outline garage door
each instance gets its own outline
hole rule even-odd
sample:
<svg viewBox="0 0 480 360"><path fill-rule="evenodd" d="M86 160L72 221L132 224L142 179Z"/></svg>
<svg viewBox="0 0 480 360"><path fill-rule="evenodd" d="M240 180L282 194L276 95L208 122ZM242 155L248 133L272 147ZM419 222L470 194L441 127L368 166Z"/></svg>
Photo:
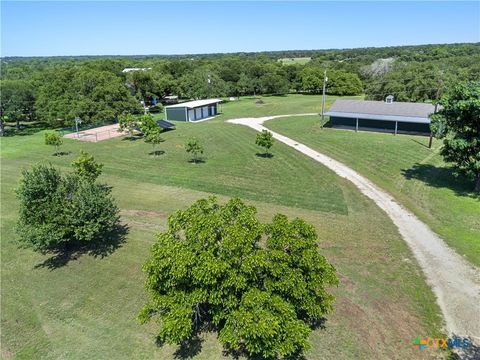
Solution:
<svg viewBox="0 0 480 360"><path fill-rule="evenodd" d="M202 117L202 113L201 108L196 108L195 111L195 120L201 119Z"/></svg>

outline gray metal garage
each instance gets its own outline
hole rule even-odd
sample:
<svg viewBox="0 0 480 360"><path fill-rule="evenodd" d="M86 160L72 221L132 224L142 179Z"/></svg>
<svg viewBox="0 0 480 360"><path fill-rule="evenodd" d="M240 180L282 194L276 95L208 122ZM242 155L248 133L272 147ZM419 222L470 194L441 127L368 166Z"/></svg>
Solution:
<svg viewBox="0 0 480 360"><path fill-rule="evenodd" d="M393 102L393 97L387 97L387 101L337 100L325 114L330 117L330 125L337 127L354 128L355 130L370 129L392 132L396 134L400 132L425 134L430 133L430 122L429 115L435 112L435 107L433 104L404 102Z"/></svg>
<svg viewBox="0 0 480 360"><path fill-rule="evenodd" d="M218 104L223 100L219 99L207 99L201 100L192 101L171 105L165 107L165 120L171 120L192 122L201 120L213 117L218 115Z"/></svg>

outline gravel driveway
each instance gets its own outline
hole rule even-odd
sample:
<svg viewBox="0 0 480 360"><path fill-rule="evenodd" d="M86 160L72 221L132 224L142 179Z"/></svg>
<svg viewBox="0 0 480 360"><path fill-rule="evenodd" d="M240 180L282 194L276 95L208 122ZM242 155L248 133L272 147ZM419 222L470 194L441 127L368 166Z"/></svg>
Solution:
<svg viewBox="0 0 480 360"><path fill-rule="evenodd" d="M403 239L406 241L424 272L428 283L433 289L445 320L445 328L449 335L469 336L475 344L480 345L480 270L466 261L459 255L446 245L444 241L412 213L401 205L390 195L356 172L345 165L294 140L268 129L262 125L265 121L281 117L316 115L318 114L293 114L255 118L228 119L229 123L249 126L257 131L269 130L275 139L314 159L329 168L341 177L349 180L366 196L373 200L390 218L396 226Z"/></svg>

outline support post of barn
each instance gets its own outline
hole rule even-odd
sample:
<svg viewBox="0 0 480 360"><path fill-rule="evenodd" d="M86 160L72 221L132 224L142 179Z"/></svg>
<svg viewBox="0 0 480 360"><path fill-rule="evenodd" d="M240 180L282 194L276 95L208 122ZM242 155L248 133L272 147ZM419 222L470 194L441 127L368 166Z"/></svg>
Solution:
<svg viewBox="0 0 480 360"><path fill-rule="evenodd" d="M358 132L358 128L359 122L358 118L356 118L356 125L355 132Z"/></svg>
<svg viewBox="0 0 480 360"><path fill-rule="evenodd" d="M395 130L394 135L397 135L398 127L398 121L395 121Z"/></svg>

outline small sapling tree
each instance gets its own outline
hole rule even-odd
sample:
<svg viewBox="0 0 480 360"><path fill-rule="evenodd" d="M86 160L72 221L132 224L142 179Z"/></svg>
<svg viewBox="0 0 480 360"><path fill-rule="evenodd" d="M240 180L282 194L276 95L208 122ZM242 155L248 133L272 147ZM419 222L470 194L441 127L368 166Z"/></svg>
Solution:
<svg viewBox="0 0 480 360"><path fill-rule="evenodd" d="M45 144L48 145L53 146L55 147L55 151L53 155L57 155L58 153L59 147L63 144L63 140L59 133L55 131L51 132L49 132L45 133Z"/></svg>
<svg viewBox="0 0 480 360"><path fill-rule="evenodd" d="M264 155L268 156L270 155L269 150L273 145L274 141L272 133L267 130L262 130L262 132L257 134L255 143L259 146L263 148L264 148Z"/></svg>
<svg viewBox="0 0 480 360"><path fill-rule="evenodd" d="M185 148L187 153L192 155L192 159L190 160L194 163L196 163L201 160L200 159L200 155L204 154L204 149L199 140L195 138L192 138L187 141Z"/></svg>
<svg viewBox="0 0 480 360"><path fill-rule="evenodd" d="M161 153L156 148L160 143L164 141L162 137L161 136L161 130L157 125L155 128L151 128L147 129L144 133L144 141L152 145L153 149L152 153L156 156L157 155Z"/></svg>
<svg viewBox="0 0 480 360"><path fill-rule="evenodd" d="M93 156L81 150L80 156L76 160L72 162L72 167L74 168L74 172L81 177L91 182L94 182L102 172L103 164L96 162Z"/></svg>
<svg viewBox="0 0 480 360"><path fill-rule="evenodd" d="M131 138L138 127L138 120L134 115L130 114L123 114L119 116L119 127L121 131L126 131L129 135Z"/></svg>

